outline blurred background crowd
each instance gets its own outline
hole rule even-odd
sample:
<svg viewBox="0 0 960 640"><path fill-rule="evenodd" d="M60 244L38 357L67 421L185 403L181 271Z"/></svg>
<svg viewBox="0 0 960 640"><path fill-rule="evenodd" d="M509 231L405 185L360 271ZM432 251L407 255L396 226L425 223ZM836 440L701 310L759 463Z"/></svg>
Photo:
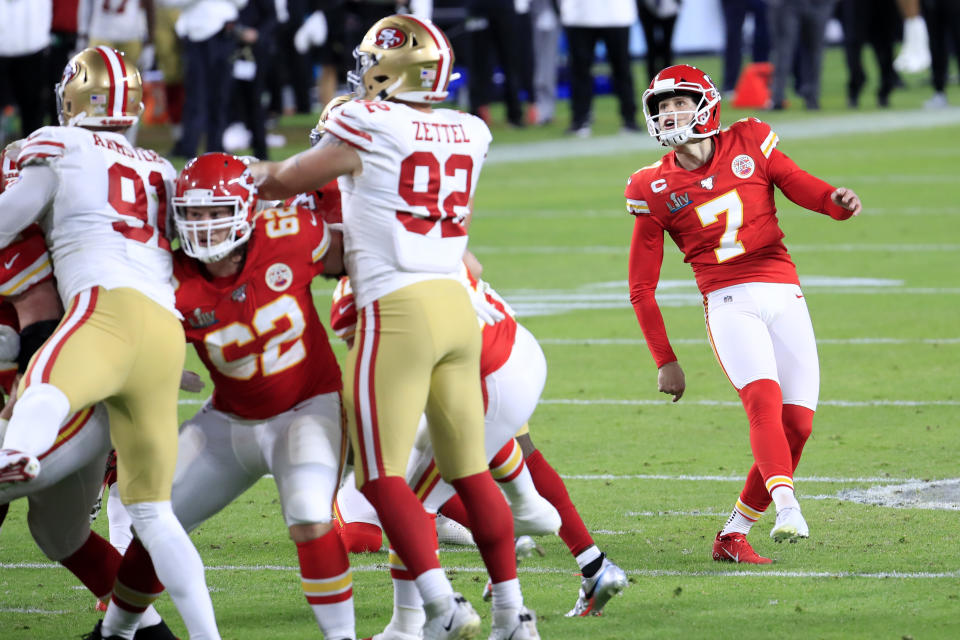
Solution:
<svg viewBox="0 0 960 640"><path fill-rule="evenodd" d="M461 77L453 88L456 106L491 121L490 103L503 101L508 125L520 128L553 122L558 100L570 100L569 135L590 136L594 94L615 93L624 132L640 131L639 96L656 71L672 63L674 54L721 53L724 71L715 80L726 98L744 108L783 109L791 98L807 109L819 109L823 53L826 46L843 46L847 68L847 105L857 107L867 80L861 51L869 46L877 63L876 104L887 107L891 93L904 84L901 75L929 72L932 89L927 108L946 108L949 59L960 60L960 0L1 0L0 5L0 137L22 137L44 124L56 124L55 86L71 54L89 45L107 44L123 52L143 73L145 112L140 126L166 124L172 133L168 156L192 157L199 151L250 148L257 157L268 158L268 148L285 144L281 136L269 133L278 116L318 112L332 97L345 92L346 72L354 67L352 51L370 25L382 16L402 12L434 20L450 37ZM599 62L610 72L595 75Z"/></svg>

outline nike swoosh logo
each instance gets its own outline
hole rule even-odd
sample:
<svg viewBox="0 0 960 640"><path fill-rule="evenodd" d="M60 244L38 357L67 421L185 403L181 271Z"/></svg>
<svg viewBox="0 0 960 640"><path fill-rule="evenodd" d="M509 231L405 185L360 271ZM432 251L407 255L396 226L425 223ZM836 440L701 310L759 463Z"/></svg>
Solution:
<svg viewBox="0 0 960 640"><path fill-rule="evenodd" d="M444 630L448 632L450 631L453 625L454 620L455 616L455 611L453 614L452 612L448 623L443 625Z"/></svg>
<svg viewBox="0 0 960 640"><path fill-rule="evenodd" d="M346 304L339 307L339 313L342 314L346 313L354 304L355 303L351 302Z"/></svg>
<svg viewBox="0 0 960 640"><path fill-rule="evenodd" d="M8 269L12 266L19 256L19 253L17 253L8 261L4 261L4 269Z"/></svg>
<svg viewBox="0 0 960 640"><path fill-rule="evenodd" d="M734 562L739 563L739 552L735 555L731 553L725 548L723 548L724 553L726 553Z"/></svg>
<svg viewBox="0 0 960 640"><path fill-rule="evenodd" d="M315 214L311 211L310 213L311 217L311 221L313 226L317 226L317 220Z"/></svg>
<svg viewBox="0 0 960 640"><path fill-rule="evenodd" d="M801 294L796 294L796 298L798 299L802 299L804 296Z"/></svg>

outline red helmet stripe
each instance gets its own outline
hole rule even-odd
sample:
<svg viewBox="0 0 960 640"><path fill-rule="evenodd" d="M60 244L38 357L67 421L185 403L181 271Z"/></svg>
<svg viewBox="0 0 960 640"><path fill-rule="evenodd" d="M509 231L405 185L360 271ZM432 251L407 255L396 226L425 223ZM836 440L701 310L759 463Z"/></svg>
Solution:
<svg viewBox="0 0 960 640"><path fill-rule="evenodd" d="M109 47L101 45L96 48L104 61L110 78L110 88L108 100L108 114L114 117L123 115L123 107L126 97L126 86L124 78L125 74L123 64L114 50Z"/></svg>
<svg viewBox="0 0 960 640"><path fill-rule="evenodd" d="M450 61L449 53L451 49L449 42L446 38L445 34L431 22L421 20L411 15L407 15L406 18L415 22L420 25L426 30L433 40L439 52L439 59L437 74L431 91L437 91L442 78L445 85L439 90L446 90L446 86L450 73L449 65Z"/></svg>

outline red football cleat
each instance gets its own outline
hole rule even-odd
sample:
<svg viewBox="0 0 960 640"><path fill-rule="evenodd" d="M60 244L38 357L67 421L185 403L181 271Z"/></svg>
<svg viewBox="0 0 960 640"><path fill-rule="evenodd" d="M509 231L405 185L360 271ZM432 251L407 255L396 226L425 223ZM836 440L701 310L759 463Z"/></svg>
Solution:
<svg viewBox="0 0 960 640"><path fill-rule="evenodd" d="M771 564L774 560L758 555L752 548L744 534L737 532L721 535L719 531L714 542L712 555L715 561L756 564Z"/></svg>

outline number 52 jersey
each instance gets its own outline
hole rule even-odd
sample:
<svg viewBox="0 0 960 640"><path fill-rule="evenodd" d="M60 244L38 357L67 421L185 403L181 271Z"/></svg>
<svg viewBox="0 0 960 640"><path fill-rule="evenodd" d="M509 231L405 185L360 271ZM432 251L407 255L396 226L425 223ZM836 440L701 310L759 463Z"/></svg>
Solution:
<svg viewBox="0 0 960 640"><path fill-rule="evenodd" d="M214 384L213 405L215 409L249 420L260 420L275 416L316 395L337 391L342 388L340 370L313 302L310 283L323 269L321 261L329 245L329 232L320 217L303 208L287 207L259 212L252 236L246 245L246 258L240 273L233 277L208 279L200 263L179 250L173 255L177 307L184 317L183 324L187 337L208 369Z"/></svg>
<svg viewBox="0 0 960 640"><path fill-rule="evenodd" d="M150 150L134 147L119 133L89 130L78 127L42 127L27 138L17 159L21 170L33 164L47 164L58 174L58 188L52 202L52 211L40 219L50 248L61 297L66 301L85 289L96 286L110 289L125 287L136 289L167 309L174 310L173 292L170 283L172 263L166 231L169 197L177 173L169 162Z"/></svg>

